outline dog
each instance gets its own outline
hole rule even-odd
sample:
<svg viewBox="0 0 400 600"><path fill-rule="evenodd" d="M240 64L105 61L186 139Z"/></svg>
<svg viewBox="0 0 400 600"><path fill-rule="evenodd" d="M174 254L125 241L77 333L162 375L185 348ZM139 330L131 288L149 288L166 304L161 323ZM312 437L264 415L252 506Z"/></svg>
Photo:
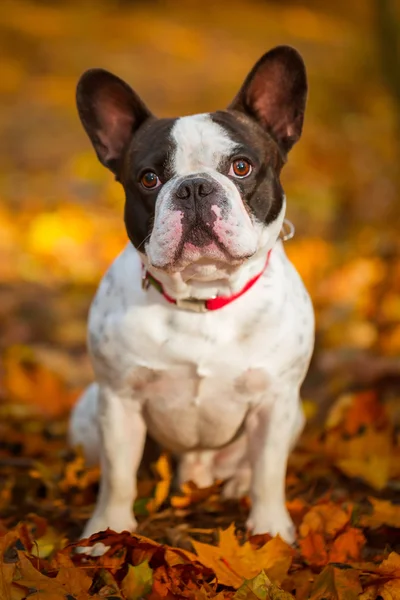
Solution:
<svg viewBox="0 0 400 600"><path fill-rule="evenodd" d="M125 191L124 219L129 242L103 278L89 312L88 344L96 380L82 395L71 415L70 442L83 447L88 463L101 462L101 483L95 510L83 533L83 538L107 528L134 531L137 525L132 509L136 494L136 476L147 433L179 459L178 481L192 480L199 486L209 486L217 477L226 479L225 496L238 496L248 491L252 505L246 527L253 533L278 534L290 544L295 540L295 528L285 505L285 480L288 456L305 424L299 391L308 368L314 346L314 318L311 300L295 268L286 257L280 237L287 203L279 177L290 148L301 137L307 93L306 69L299 52L288 46L277 46L261 57L226 110L177 118L156 118L137 94L122 79L100 68L84 72L77 86L77 105L80 118L101 163L112 172Z"/></svg>

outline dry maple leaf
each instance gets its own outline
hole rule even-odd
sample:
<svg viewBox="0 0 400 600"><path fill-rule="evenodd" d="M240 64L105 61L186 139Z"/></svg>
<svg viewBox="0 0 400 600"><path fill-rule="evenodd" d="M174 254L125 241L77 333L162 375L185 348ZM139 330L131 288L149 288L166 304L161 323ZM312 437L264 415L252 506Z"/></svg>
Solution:
<svg viewBox="0 0 400 600"><path fill-rule="evenodd" d="M191 540L200 561L215 571L219 583L236 588L240 587L244 580L254 578L263 569L273 582L281 583L289 570L294 552L280 537L275 537L259 548L257 548L248 541L240 546L236 535L233 523L227 530L219 530L219 542L217 547Z"/></svg>
<svg viewBox="0 0 400 600"><path fill-rule="evenodd" d="M364 586L364 591L360 596L360 600L374 600L380 596L384 600L400 600L400 554L393 552L379 565L370 565L364 570L368 570L369 574L366 584Z"/></svg>
<svg viewBox="0 0 400 600"><path fill-rule="evenodd" d="M392 427L388 425L386 429L377 431L373 427L369 426L359 434L348 439L344 436L340 430L334 430L327 433L323 448L326 453L340 470L347 476L353 478L361 478L375 489L380 490L386 486L392 471L392 464L395 460L392 441Z"/></svg>
<svg viewBox="0 0 400 600"><path fill-rule="evenodd" d="M121 585L121 589L127 600L138 600L150 592L152 588L153 580L153 572L146 560L144 562L136 566L128 565L128 572L122 581Z"/></svg>
<svg viewBox="0 0 400 600"><path fill-rule="evenodd" d="M360 519L360 524L365 527L373 528L377 528L384 524L400 529L400 504L392 504L390 501L377 499L369 496L368 500L372 506L372 510L371 514L362 515Z"/></svg>
<svg viewBox="0 0 400 600"><path fill-rule="evenodd" d="M305 537L299 539L298 543L303 557L309 565L320 567L326 565L328 561L328 554L324 537L320 532L310 530Z"/></svg>
<svg viewBox="0 0 400 600"><path fill-rule="evenodd" d="M342 569L329 565L322 571L315 581L310 594L310 600L357 600L359 595L363 591L359 579L359 572L350 568Z"/></svg>
<svg viewBox="0 0 400 600"><path fill-rule="evenodd" d="M13 579L16 566L15 561L5 562L5 553L10 547L14 545L18 538L18 534L15 530L7 533L0 538L0 598L6 600L11 599L11 586Z"/></svg>
<svg viewBox="0 0 400 600"><path fill-rule="evenodd" d="M351 515L352 507L350 504L344 507L339 506L331 501L313 506L305 515L299 529L300 536L305 537L311 531L318 532L331 537L344 528L349 523Z"/></svg>
<svg viewBox="0 0 400 600"><path fill-rule="evenodd" d="M263 570L261 573L252 579L244 581L233 597L234 600L294 600L293 596L272 583Z"/></svg>
<svg viewBox="0 0 400 600"><path fill-rule="evenodd" d="M350 528L338 536L333 542L329 550L329 562L347 563L359 561L361 557L361 552L366 542L366 538L360 530L355 528Z"/></svg>
<svg viewBox="0 0 400 600"><path fill-rule="evenodd" d="M13 585L16 584L17 588L23 587L34 593L29 593L29 598L33 600L65 600L68 595L74 598L74 600L88 600L93 598L100 600L100 595L89 596L89 590L92 584L92 580L83 569L76 568L70 560L68 566L61 566L55 578L46 576L36 569L30 560L24 553L19 551L18 554L19 561L14 574Z"/></svg>

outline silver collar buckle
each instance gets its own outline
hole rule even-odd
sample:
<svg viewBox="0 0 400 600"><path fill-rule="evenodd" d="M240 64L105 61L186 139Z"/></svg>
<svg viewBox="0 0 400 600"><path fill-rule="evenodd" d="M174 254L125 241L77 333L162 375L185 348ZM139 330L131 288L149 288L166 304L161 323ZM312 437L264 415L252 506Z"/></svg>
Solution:
<svg viewBox="0 0 400 600"><path fill-rule="evenodd" d="M181 309L193 312L201 313L208 312L207 305L206 306L207 300L203 300L194 298L188 298L184 299L176 299L176 306Z"/></svg>

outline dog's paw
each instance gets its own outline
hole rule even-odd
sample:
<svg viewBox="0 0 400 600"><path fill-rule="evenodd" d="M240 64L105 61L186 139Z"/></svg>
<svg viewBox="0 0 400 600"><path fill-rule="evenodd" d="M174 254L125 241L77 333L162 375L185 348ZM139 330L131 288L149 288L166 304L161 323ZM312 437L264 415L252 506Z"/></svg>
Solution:
<svg viewBox="0 0 400 600"><path fill-rule="evenodd" d="M101 542L97 542L92 546L77 546L75 549L75 553L80 554L84 554L88 556L95 557L103 556L110 548L110 546L107 546Z"/></svg>
<svg viewBox="0 0 400 600"><path fill-rule="evenodd" d="M90 538L92 535L109 529L118 533L124 531L134 532L137 527L137 522L132 513L124 516L120 511L111 511L111 513L94 514L92 518L87 523L82 534L82 539ZM89 555L93 557L98 556L102 556L110 547L101 542L97 542L91 546L79 546L75 548L75 552Z"/></svg>
<svg viewBox="0 0 400 600"><path fill-rule="evenodd" d="M282 539L289 544L293 544L296 540L296 529L287 510L284 508L274 511L268 510L255 512L251 512L246 524L248 530L253 534L258 534L269 533L272 537L279 534Z"/></svg>

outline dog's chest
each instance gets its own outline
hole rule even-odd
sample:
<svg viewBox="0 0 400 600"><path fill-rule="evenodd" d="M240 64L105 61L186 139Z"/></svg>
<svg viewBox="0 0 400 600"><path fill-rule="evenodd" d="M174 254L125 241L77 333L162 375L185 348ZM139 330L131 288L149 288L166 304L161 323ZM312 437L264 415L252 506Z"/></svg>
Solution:
<svg viewBox="0 0 400 600"><path fill-rule="evenodd" d="M140 290L127 290L118 285L119 272L114 269L102 285L90 319L90 345L97 378L141 404L149 432L163 445L177 451L203 447L207 448L218 447L228 443L239 433L249 410L262 401L268 401L268 389L285 369L293 369L284 376L300 379L307 366L312 346L312 319L308 297L299 288L299 297L293 299L297 304L295 313L282 286L277 286L276 295L270 293L271 280L266 277L255 290L225 309L205 314L189 313L168 305L153 288L144 296ZM135 302L129 302L126 297L133 293Z"/></svg>
<svg viewBox="0 0 400 600"><path fill-rule="evenodd" d="M219 447L231 441L240 430L250 407L264 395L268 384L267 368L256 365L257 341L247 334L240 334L205 315L196 315L195 321L188 315L183 320L172 313L166 316L154 307L141 310L136 310L125 316L118 333L114 331L115 346L113 358L110 344L102 345L102 352L108 355L116 386L122 385L133 400L140 402L148 429L153 436L166 447L177 451L203 447L208 448ZM194 322L201 319L201 326Z"/></svg>

